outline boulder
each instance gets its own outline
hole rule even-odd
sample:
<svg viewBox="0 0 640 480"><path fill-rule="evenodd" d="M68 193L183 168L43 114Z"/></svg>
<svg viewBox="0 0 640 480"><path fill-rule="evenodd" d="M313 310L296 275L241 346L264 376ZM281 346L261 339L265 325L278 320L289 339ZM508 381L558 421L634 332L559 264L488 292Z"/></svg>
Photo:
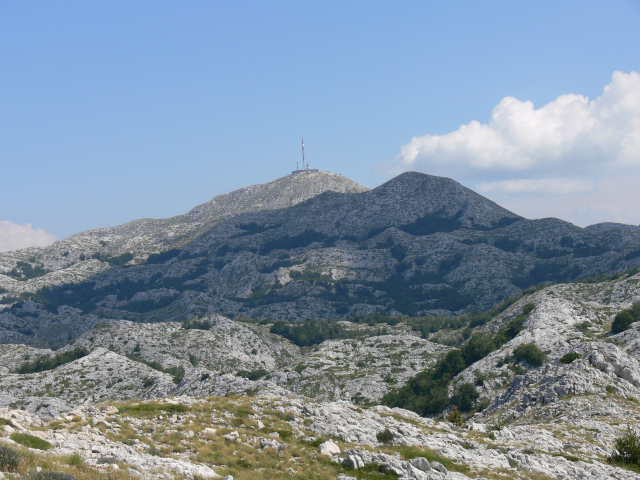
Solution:
<svg viewBox="0 0 640 480"><path fill-rule="evenodd" d="M319 453L323 455L329 456L340 455L341 451L338 445L332 441L327 441L323 443L318 447Z"/></svg>

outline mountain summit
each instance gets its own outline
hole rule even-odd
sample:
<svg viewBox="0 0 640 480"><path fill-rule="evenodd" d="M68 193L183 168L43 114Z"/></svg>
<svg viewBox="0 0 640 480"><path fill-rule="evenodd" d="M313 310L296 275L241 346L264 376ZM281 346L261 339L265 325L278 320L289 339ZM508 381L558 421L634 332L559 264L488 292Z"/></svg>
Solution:
<svg viewBox="0 0 640 480"><path fill-rule="evenodd" d="M227 194L218 195L210 201L196 207L189 212L188 216L207 216L211 218L219 218L226 215L266 210L280 209L290 207L307 200L327 191L332 191L340 193L361 193L369 190L369 189L344 176L327 172L313 172L296 175L287 175L269 183L253 185L236 190Z"/></svg>
<svg viewBox="0 0 640 480"><path fill-rule="evenodd" d="M344 317L369 313L416 315L469 311L487 308L529 286L625 270L640 264L640 230L612 225L605 228L583 229L557 219L526 220L450 179L412 172L403 174L371 190L345 177L325 172L285 176L267 184L247 187L218 196L183 215L161 220L143 219L115 227L92 230L69 237L45 248L11 251L0 255L0 334L0 340L37 344L59 342L60 337L81 333L103 318L140 322L182 320L206 313L289 320Z"/></svg>

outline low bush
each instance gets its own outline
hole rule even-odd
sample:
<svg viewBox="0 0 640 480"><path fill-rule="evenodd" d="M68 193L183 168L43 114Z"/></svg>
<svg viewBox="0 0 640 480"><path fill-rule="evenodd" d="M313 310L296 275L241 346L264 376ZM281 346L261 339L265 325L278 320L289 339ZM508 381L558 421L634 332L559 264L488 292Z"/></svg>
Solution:
<svg viewBox="0 0 640 480"><path fill-rule="evenodd" d="M514 358L518 361L525 361L533 366L541 366L545 363L546 359L546 354L542 351L533 343L526 343L528 344L523 344L515 348L513 352Z"/></svg>
<svg viewBox="0 0 640 480"><path fill-rule="evenodd" d="M246 378L254 381L259 379L267 375L269 372L264 369L257 369L259 370L250 371L242 370L238 371L236 375L240 377Z"/></svg>
<svg viewBox="0 0 640 480"><path fill-rule="evenodd" d="M572 363L576 359L580 358L580 354L576 352L569 352L562 357L560 358L560 362L564 364L568 364Z"/></svg>
<svg viewBox="0 0 640 480"><path fill-rule="evenodd" d="M289 340L299 347L317 345L329 339L348 338L354 335L345 329L336 320L318 320L314 319L302 322L292 323L288 323L280 320L275 322L270 329L270 333L279 335Z"/></svg>
<svg viewBox="0 0 640 480"><path fill-rule="evenodd" d="M76 467L80 466L84 464L84 460L82 456L78 453L74 452L66 458L66 463L71 466L76 466Z"/></svg>
<svg viewBox="0 0 640 480"><path fill-rule="evenodd" d="M386 429L382 431L377 433L376 436L377 440L382 443L391 443L393 440L395 436L396 435L387 428L384 428Z"/></svg>
<svg viewBox="0 0 640 480"><path fill-rule="evenodd" d="M623 436L616 439L614 452L607 459L609 463L617 463L627 465L632 465L640 467L640 437L633 431L629 428L628 432Z"/></svg>
<svg viewBox="0 0 640 480"><path fill-rule="evenodd" d="M0 471L5 472L16 472L20 463L21 457L19 453L12 449L4 445L0 445Z"/></svg>
<svg viewBox="0 0 640 480"><path fill-rule="evenodd" d="M26 476L26 480L76 480L76 477L70 474L61 472L49 471L43 471L38 472L34 471L29 472Z"/></svg>
<svg viewBox="0 0 640 480"><path fill-rule="evenodd" d="M462 426L463 420L461 413L455 404L453 406L451 410L447 416L448 421L458 426Z"/></svg>
<svg viewBox="0 0 640 480"><path fill-rule="evenodd" d="M617 314L612 324L611 329L611 333L614 334L620 333L630 328L631 324L640 321L640 302L635 304L630 308L622 311Z"/></svg>
<svg viewBox="0 0 640 480"><path fill-rule="evenodd" d="M182 413L190 410L189 406L180 403L176 404L168 403L161 403L149 402L151 403L146 403L122 406L118 406L118 410L122 413L139 414L151 414L160 413L160 411L170 413Z"/></svg>
<svg viewBox="0 0 640 480"><path fill-rule="evenodd" d="M15 433L10 436L11 440L15 441L17 443L27 447L42 450L47 450L53 447L50 443L38 437L29 434L23 433Z"/></svg>

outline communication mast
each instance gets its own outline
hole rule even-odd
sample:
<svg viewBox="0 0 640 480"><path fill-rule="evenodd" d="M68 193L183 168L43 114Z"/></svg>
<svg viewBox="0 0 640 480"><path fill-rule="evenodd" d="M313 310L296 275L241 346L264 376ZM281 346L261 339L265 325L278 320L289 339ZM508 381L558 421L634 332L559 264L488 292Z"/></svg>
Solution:
<svg viewBox="0 0 640 480"><path fill-rule="evenodd" d="M292 175L305 174L312 173L316 173L320 170L316 169L310 169L310 164L306 162L304 146L304 142L303 138L301 138L302 144L302 169L298 169L298 162L296 162L296 170L292 171Z"/></svg>

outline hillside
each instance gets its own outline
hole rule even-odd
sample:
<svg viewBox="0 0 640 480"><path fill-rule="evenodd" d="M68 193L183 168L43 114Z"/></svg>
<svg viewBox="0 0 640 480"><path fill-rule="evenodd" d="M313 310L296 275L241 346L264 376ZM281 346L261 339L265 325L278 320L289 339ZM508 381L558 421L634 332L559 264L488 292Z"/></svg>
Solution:
<svg viewBox="0 0 640 480"><path fill-rule="evenodd" d="M419 479L514 478L574 479L587 478L638 479L638 474L606 463L616 441L640 416L640 321L618 335L609 335L614 316L640 300L640 273L594 283L559 284L531 292L465 333L465 326L447 327L423 334L408 323L343 323L342 337L303 348L269 332L272 324L244 323L213 315L178 324L170 322L147 324L117 320L101 322L71 345L55 352L18 345L3 345L0 354L6 369L0 376L0 418L10 418L14 430L19 427L53 444L58 456L80 451L87 465L104 469L116 464L154 478L173 478L177 473L214 477L214 472L245 479L261 465L266 479L313 470L315 478L337 479L340 472L360 478L382 469L389 478ZM526 320L512 340L474 362L452 380L449 396L466 381L474 385L481 410L462 415L462 427L447 420L449 410L426 419L406 410L377 405L385 394L406 384L411 377L435 364L455 348L441 343L456 338L458 347L470 336L494 334L519 315ZM15 373L20 367L44 355L58 355L80 348L87 350L87 355L50 370L32 373ZM541 366L513 359L515 349L531 342L547 353ZM336 444L335 454L318 455L317 446L328 439ZM86 406L106 401L117 405L97 408ZM426 457L421 471L412 457ZM275 463L268 461L269 452L280 452ZM575 353L570 364L559 361L569 353ZM214 444L217 457L205 446ZM378 435L388 429L390 439ZM235 454L224 447L233 443ZM153 477L159 468L163 477Z"/></svg>
<svg viewBox="0 0 640 480"><path fill-rule="evenodd" d="M514 214L452 180L416 173L405 173L370 191L339 175L320 173L285 177L264 185L249 187L217 197L186 214L166 220L142 220L117 227L88 231L62 240L47 248L12 251L0 255L0 340L37 346L63 346L106 318L139 322L180 321L200 315L222 314L226 316L294 320L314 318L344 318L358 314L417 315L483 310L532 285L627 270L640 264L640 228L607 223L583 229L557 219L526 220Z"/></svg>

